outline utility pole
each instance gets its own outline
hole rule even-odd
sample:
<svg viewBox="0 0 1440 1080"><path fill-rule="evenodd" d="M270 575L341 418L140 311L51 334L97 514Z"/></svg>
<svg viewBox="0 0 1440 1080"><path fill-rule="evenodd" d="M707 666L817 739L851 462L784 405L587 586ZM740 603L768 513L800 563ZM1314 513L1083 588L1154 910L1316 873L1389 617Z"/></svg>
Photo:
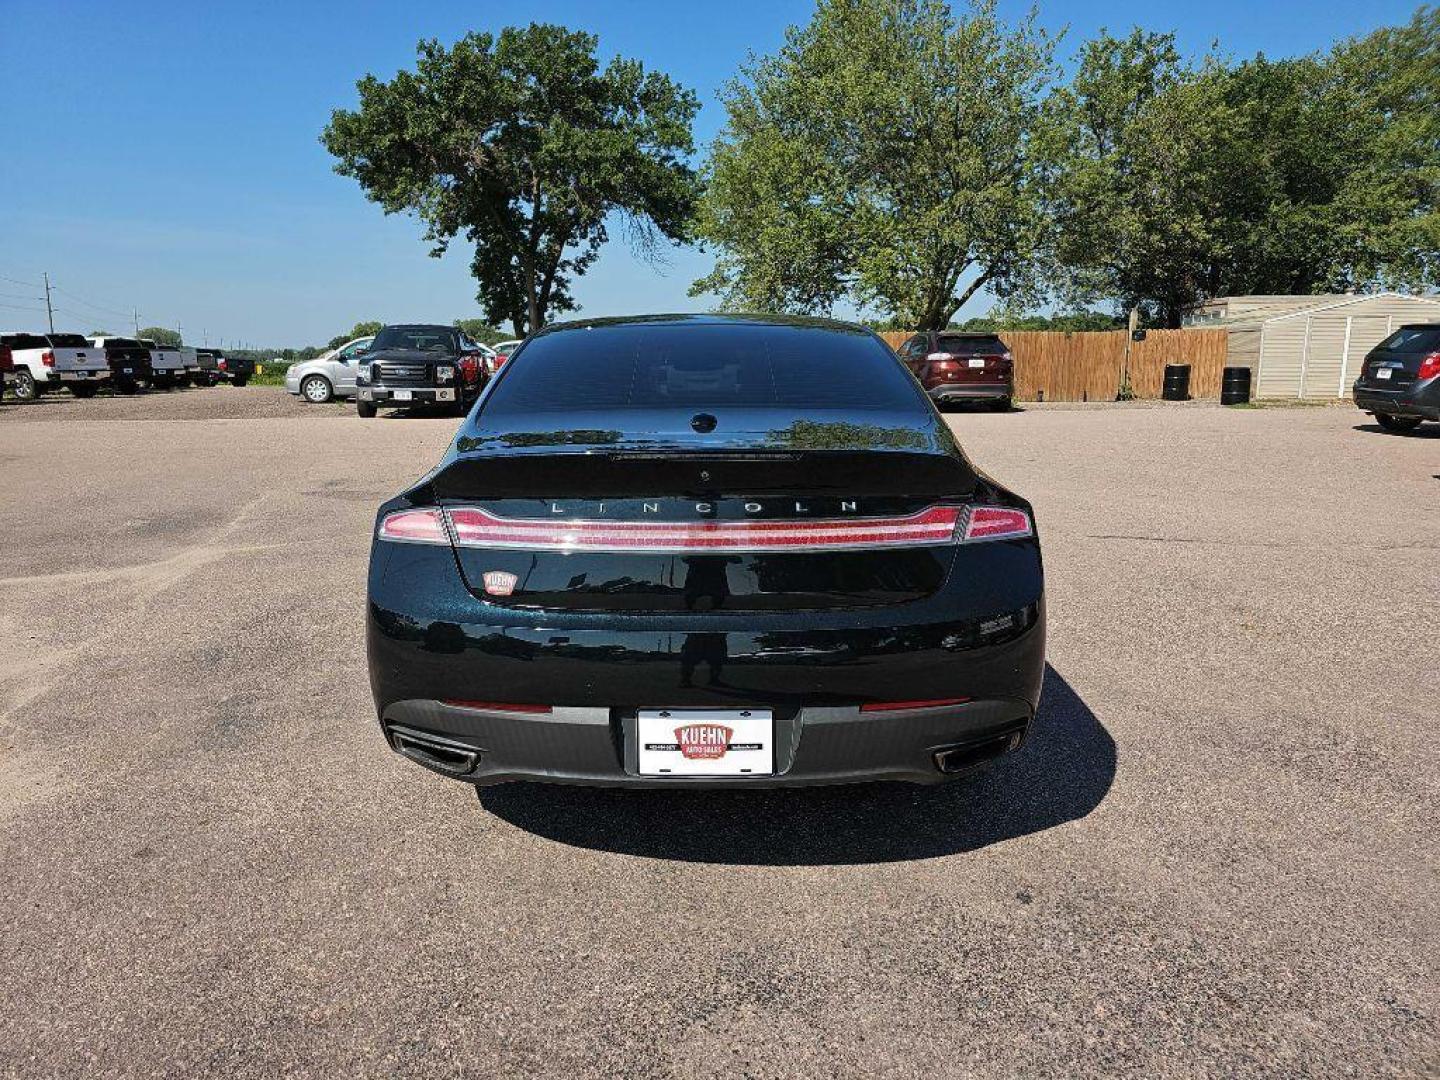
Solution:
<svg viewBox="0 0 1440 1080"><path fill-rule="evenodd" d="M177 318L177 323L176 332L181 344L183 345L183 327L181 321Z"/></svg>
<svg viewBox="0 0 1440 1080"><path fill-rule="evenodd" d="M48 278L48 271L43 272L45 291L45 298L49 328L51 334L55 333L53 317L53 310L51 302L51 290Z"/></svg>
<svg viewBox="0 0 1440 1080"><path fill-rule="evenodd" d="M138 310L132 308L132 315L134 327L134 333L137 338L139 331L138 322Z"/></svg>

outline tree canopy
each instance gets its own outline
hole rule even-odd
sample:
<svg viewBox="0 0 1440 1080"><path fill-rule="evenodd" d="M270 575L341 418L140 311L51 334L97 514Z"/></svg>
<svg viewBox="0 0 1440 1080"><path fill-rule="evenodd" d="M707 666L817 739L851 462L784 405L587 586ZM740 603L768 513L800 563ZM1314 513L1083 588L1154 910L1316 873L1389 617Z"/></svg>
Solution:
<svg viewBox="0 0 1440 1080"><path fill-rule="evenodd" d="M418 44L416 68L384 82L369 74L358 82L359 109L335 109L321 140L337 160L336 172L353 178L386 213L412 212L425 223L433 254L440 255L459 234L475 246L471 265L481 306L490 322L508 321L518 337L543 325L553 314L576 309L571 283L592 265L613 224L620 224L639 253L657 258L664 241L684 240L698 188L688 157L693 151L691 126L699 105L693 93L633 60L615 57L601 70L595 36L552 25L533 24L492 34L470 33L448 48L431 39Z"/></svg>
<svg viewBox="0 0 1440 1080"><path fill-rule="evenodd" d="M1172 35L1133 31L1123 39L1104 34L1082 46L1074 78L1051 95L1039 136L1048 159L1047 200L1054 226L1053 284L1060 295L1075 304L1108 299L1123 308L1137 305L1161 325L1177 325L1185 307L1207 297L1230 294L1331 292L1388 286L1417 288L1436 283L1440 232L1435 211L1439 172L1440 15L1423 8L1410 24L1339 44L1330 54L1279 60L1259 56L1236 64L1211 56L1195 66L1181 64Z"/></svg>
<svg viewBox="0 0 1440 1080"><path fill-rule="evenodd" d="M178 331L161 327L147 327L141 329L138 334L139 338L155 341L159 345L169 347L180 347L183 343L181 335Z"/></svg>
<svg viewBox="0 0 1440 1080"><path fill-rule="evenodd" d="M692 287L692 293L717 292L728 307L799 311L829 310L840 300L879 308L918 328L942 327L982 285L1001 298L1023 293L1032 286L1043 222L1029 137L1050 72L1051 44L1030 18L1011 30L999 20L992 0L980 0L961 18L938 0L822 0L811 23L791 30L778 54L749 64L721 95L729 118L712 151L697 232L720 251L715 270Z"/></svg>
<svg viewBox="0 0 1440 1080"><path fill-rule="evenodd" d="M483 344L492 345L511 337L509 333L491 324L484 319L472 318L458 318L454 320L454 325L475 340Z"/></svg>
<svg viewBox="0 0 1440 1080"><path fill-rule="evenodd" d="M1080 45L1070 76L1061 81L1051 65L1052 43L1029 19L1007 26L990 0L978 0L957 16L936 0L821 0L810 23L790 30L777 53L750 62L722 94L728 120L712 147L696 232L717 255L713 272L693 285L691 293L716 292L726 307L822 312L844 301L911 328L940 328L982 286L1009 311L1037 305L1139 307L1150 324L1178 325L1186 306L1216 295L1435 287L1440 274L1440 9L1422 6L1408 23L1339 43L1327 52L1286 59L1182 58L1173 35L1137 29L1119 37L1104 31Z"/></svg>
<svg viewBox="0 0 1440 1080"><path fill-rule="evenodd" d="M376 335L383 328L384 322L377 320L367 320L357 322L350 331L341 333L331 338L326 346L330 349L335 349L354 339Z"/></svg>

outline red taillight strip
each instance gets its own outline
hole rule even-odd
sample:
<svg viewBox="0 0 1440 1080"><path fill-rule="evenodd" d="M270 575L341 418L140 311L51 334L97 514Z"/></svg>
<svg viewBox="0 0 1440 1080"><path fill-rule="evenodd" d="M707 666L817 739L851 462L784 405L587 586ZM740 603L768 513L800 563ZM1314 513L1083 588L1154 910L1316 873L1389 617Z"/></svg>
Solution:
<svg viewBox="0 0 1440 1080"><path fill-rule="evenodd" d="M821 550L935 545L953 542L960 513L959 507L935 506L910 516L845 520L637 522L582 520L505 519L478 507L457 507L446 510L458 546L575 552L584 551L641 551L664 552L704 550L758 551Z"/></svg>
<svg viewBox="0 0 1440 1080"><path fill-rule="evenodd" d="M378 529L378 536L385 540L402 542L436 544L449 544L449 539L441 512L438 508L426 508L397 511L390 513L382 520Z"/></svg>
<svg viewBox="0 0 1440 1080"><path fill-rule="evenodd" d="M1007 507L983 506L967 507L963 529L957 539L963 542L987 540L1024 538L1033 535L1033 527L1030 517L1025 511Z"/></svg>

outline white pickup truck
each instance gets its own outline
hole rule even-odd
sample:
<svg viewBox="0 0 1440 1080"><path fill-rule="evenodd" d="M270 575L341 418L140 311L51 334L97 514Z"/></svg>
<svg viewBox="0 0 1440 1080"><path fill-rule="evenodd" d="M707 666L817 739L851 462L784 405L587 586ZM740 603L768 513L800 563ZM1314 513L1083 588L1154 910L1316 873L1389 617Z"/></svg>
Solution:
<svg viewBox="0 0 1440 1080"><path fill-rule="evenodd" d="M198 363L192 350L161 345L150 339L139 339L141 343L150 352L151 367L150 386L155 389L166 389L186 383L189 377L186 366L196 366Z"/></svg>
<svg viewBox="0 0 1440 1080"><path fill-rule="evenodd" d="M34 401L42 392L59 387L69 388L76 397L92 397L110 377L110 370L104 349L98 349L79 334L60 333L44 335L25 333L0 333L0 342L10 347L14 365L11 377L16 398L21 401Z"/></svg>

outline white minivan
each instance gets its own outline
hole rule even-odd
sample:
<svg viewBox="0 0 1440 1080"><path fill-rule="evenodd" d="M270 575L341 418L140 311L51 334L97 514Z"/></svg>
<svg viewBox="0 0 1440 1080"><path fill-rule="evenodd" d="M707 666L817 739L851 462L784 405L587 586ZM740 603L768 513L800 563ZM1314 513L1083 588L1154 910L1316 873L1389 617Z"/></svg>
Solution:
<svg viewBox="0 0 1440 1080"><path fill-rule="evenodd" d="M310 403L322 404L334 398L346 398L354 396L356 389L356 370L360 356L374 340L373 335L355 339L310 360L291 364L286 373L286 388L289 393L300 396Z"/></svg>

